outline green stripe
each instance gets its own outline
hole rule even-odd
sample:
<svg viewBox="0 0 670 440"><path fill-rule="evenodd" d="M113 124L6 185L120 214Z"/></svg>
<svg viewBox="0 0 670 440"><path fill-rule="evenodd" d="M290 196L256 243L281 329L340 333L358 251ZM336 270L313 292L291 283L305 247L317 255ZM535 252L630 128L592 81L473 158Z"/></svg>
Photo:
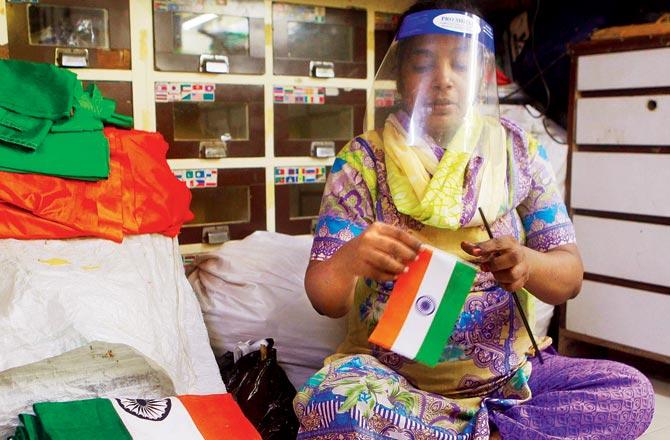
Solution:
<svg viewBox="0 0 670 440"><path fill-rule="evenodd" d="M64 402L46 402L33 404L33 408L46 435L44 439L55 440L70 440L74 439L101 440L132 440L131 436L115 410L110 400L101 398Z"/></svg>
<svg viewBox="0 0 670 440"><path fill-rule="evenodd" d="M465 301L472 287L476 274L476 270L468 265L457 262L453 270L448 284L445 290L444 296L439 306L431 325L415 359L417 361L432 367L438 363L449 338L453 331L454 326L461 312Z"/></svg>

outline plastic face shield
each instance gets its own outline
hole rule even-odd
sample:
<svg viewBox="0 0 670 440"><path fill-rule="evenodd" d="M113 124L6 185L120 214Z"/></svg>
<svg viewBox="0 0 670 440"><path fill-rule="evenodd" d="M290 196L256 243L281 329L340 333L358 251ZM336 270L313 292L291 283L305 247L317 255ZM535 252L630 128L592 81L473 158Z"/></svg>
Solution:
<svg viewBox="0 0 670 440"><path fill-rule="evenodd" d="M455 10L442 9L417 12L409 15L404 19L396 36L377 73L376 78L395 78L390 81L376 80L376 90L395 91L397 98L394 107L390 109L388 118L376 118L375 129L381 131L391 118L402 126L408 145L415 145L420 142L434 143L443 148L461 148L453 143L470 137L466 135L455 136L460 131L469 131L483 120L499 120L498 98L495 77L495 54L492 28L478 16ZM461 146L466 149L473 146Z"/></svg>

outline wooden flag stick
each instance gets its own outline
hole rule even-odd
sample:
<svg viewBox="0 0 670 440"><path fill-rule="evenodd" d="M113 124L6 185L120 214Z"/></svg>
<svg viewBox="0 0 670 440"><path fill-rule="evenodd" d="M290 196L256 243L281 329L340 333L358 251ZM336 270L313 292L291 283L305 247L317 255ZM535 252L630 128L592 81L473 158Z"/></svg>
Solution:
<svg viewBox="0 0 670 440"><path fill-rule="evenodd" d="M523 323L528 333L530 338L536 354L540 362L540 365L544 363L542 355L539 349L529 324L518 297L517 292L510 292L520 313ZM489 237L490 239L494 238L489 224L486 219L482 210L480 206L478 209ZM529 291L524 288L521 288L521 291L527 295L531 295Z"/></svg>

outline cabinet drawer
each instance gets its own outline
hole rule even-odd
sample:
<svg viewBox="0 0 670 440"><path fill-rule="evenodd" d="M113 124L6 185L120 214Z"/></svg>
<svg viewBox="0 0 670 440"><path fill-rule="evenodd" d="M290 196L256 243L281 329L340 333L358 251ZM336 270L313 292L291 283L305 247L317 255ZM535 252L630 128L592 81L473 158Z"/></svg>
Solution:
<svg viewBox="0 0 670 440"><path fill-rule="evenodd" d="M571 207L584 209L668 217L670 217L670 155L662 154L575 152L572 159L571 192Z"/></svg>
<svg viewBox="0 0 670 440"><path fill-rule="evenodd" d="M670 286L670 273L666 258L659 258L659 250L670 249L670 226L576 215L574 221L578 241L586 272L665 286Z"/></svg>
<svg viewBox="0 0 670 440"><path fill-rule="evenodd" d="M581 293L574 299L567 302L566 329L583 334L670 357L670 344L667 336L670 332L670 296L591 281L584 281Z"/></svg>
<svg viewBox="0 0 670 440"><path fill-rule="evenodd" d="M579 98L576 102L576 144L625 145L651 145L670 146L670 95L659 94L644 96Z"/></svg>
<svg viewBox="0 0 670 440"><path fill-rule="evenodd" d="M191 189L192 197L190 208L195 216L191 221L183 225L179 235L179 244L219 244L230 239L234 240L242 239L256 230L266 230L266 193L265 170L261 168L227 169L206 168L208 169L173 169L174 174Z"/></svg>
<svg viewBox="0 0 670 440"><path fill-rule="evenodd" d="M584 91L642 88L659 87L670 87L670 48L651 49L582 56L578 59L577 74L577 90Z"/></svg>

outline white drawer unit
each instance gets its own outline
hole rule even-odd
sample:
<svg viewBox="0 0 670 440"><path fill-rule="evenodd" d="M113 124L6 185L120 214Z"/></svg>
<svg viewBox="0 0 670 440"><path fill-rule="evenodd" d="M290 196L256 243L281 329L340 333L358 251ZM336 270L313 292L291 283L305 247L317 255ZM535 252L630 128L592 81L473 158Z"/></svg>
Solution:
<svg viewBox="0 0 670 440"><path fill-rule="evenodd" d="M587 55L579 57L577 68L577 90L586 91L670 87L670 48L655 48L611 53Z"/></svg>
<svg viewBox="0 0 670 440"><path fill-rule="evenodd" d="M584 281L581 294L567 303L566 330L658 354L670 357L670 295L668 295L590 281Z"/></svg>
<svg viewBox="0 0 670 440"><path fill-rule="evenodd" d="M572 156L571 173L571 208L623 213L630 213L653 216L670 217L670 154L657 154L575 151Z"/></svg>
<svg viewBox="0 0 670 440"><path fill-rule="evenodd" d="M659 249L670 249L670 226L579 215L575 215L573 219L584 265L586 272L595 274L670 287L670 266L666 258L659 258Z"/></svg>
<svg viewBox="0 0 670 440"><path fill-rule="evenodd" d="M667 36L591 41L571 46L572 62L569 103L568 135L570 152L568 168L569 196L568 200L585 269L585 279L581 293L562 308L559 348L565 354L588 354L578 348L579 343L588 343L670 364L670 264L664 254L670 246L670 41Z"/></svg>
<svg viewBox="0 0 670 440"><path fill-rule="evenodd" d="M576 108L576 144L621 145L637 145L666 146L670 149L670 95L644 95L637 96L596 97L578 98Z"/></svg>

